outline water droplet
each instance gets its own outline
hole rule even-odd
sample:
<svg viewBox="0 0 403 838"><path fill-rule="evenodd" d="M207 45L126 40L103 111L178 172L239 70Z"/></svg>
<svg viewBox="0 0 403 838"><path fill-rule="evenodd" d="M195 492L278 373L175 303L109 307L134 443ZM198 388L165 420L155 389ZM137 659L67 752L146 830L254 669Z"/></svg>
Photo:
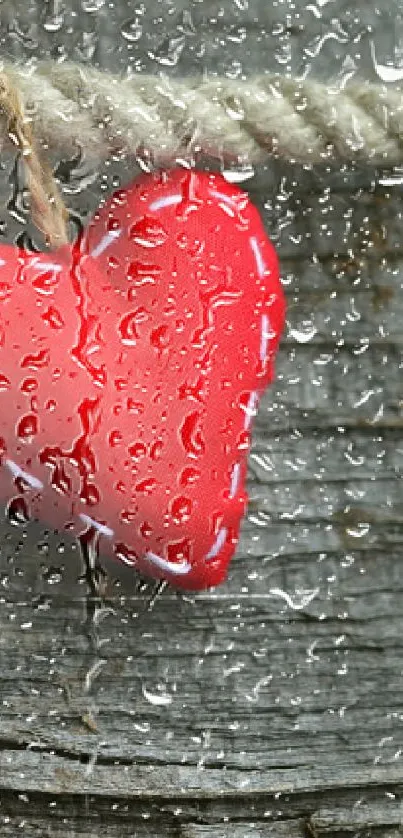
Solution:
<svg viewBox="0 0 403 838"><path fill-rule="evenodd" d="M26 501L23 496L16 496L7 504L6 513L8 519L13 525L22 526L30 521L29 509Z"/></svg>
<svg viewBox="0 0 403 838"><path fill-rule="evenodd" d="M161 352L166 349L169 343L169 331L168 326L162 325L152 331L150 337L150 341L152 345L157 351Z"/></svg>
<svg viewBox="0 0 403 838"><path fill-rule="evenodd" d="M90 506L93 506L99 503L101 498L100 492L97 487L93 483L85 482L81 489L80 493L80 497L83 502Z"/></svg>
<svg viewBox="0 0 403 838"><path fill-rule="evenodd" d="M136 415L141 415L144 411L145 407L144 403L138 401L131 397L129 397L126 404L127 410L130 413Z"/></svg>
<svg viewBox="0 0 403 838"><path fill-rule="evenodd" d="M27 443L31 443L34 437L38 432L39 428L39 424L37 415L33 414L27 414L18 421L16 432L18 437L23 441Z"/></svg>
<svg viewBox="0 0 403 838"><path fill-rule="evenodd" d="M201 415L198 411L194 411L186 416L179 430L180 438L186 453L193 457L197 457L204 453L205 449L205 443L199 423Z"/></svg>
<svg viewBox="0 0 403 838"><path fill-rule="evenodd" d="M51 33L59 31L63 27L64 21L64 10L60 8L60 11L54 13L49 15L44 22L43 26L46 31Z"/></svg>
<svg viewBox="0 0 403 838"><path fill-rule="evenodd" d="M143 521L139 527L139 531L143 538L147 538L151 536L152 534L152 526L147 521Z"/></svg>
<svg viewBox="0 0 403 838"><path fill-rule="evenodd" d="M148 264L134 259L129 265L127 269L127 276L128 280L138 287L148 284L154 284L161 273L161 267L155 264Z"/></svg>
<svg viewBox="0 0 403 838"><path fill-rule="evenodd" d="M22 368L28 368L36 371L49 365L50 355L48 348L40 351L36 354L29 354L23 357L20 364Z"/></svg>
<svg viewBox="0 0 403 838"><path fill-rule="evenodd" d="M34 378L27 378L22 381L20 386L21 392L28 395L37 390L38 386L38 381Z"/></svg>
<svg viewBox="0 0 403 838"><path fill-rule="evenodd" d="M32 282L33 288L39 293L46 295L52 294L59 283L60 277L60 272L47 269L38 274L35 274L35 278Z"/></svg>
<svg viewBox="0 0 403 838"><path fill-rule="evenodd" d="M309 320L303 320L299 326L291 327L289 329L289 336L293 338L297 342L303 344L307 343L313 339L317 333L317 329L313 322Z"/></svg>
<svg viewBox="0 0 403 838"><path fill-rule="evenodd" d="M177 563L181 563L185 561L189 562L191 554L191 545L189 540L186 538L176 542L172 542L167 545L167 557L169 562Z"/></svg>
<svg viewBox="0 0 403 838"><path fill-rule="evenodd" d="M110 447L114 448L118 446L122 443L123 437L120 431L116 430L112 430L109 435L108 440Z"/></svg>
<svg viewBox="0 0 403 838"><path fill-rule="evenodd" d="M63 328L65 324L62 316L59 310L52 306L50 306L42 315L43 321L52 328L56 330Z"/></svg>
<svg viewBox="0 0 403 838"><path fill-rule="evenodd" d="M51 480L51 484L54 489L63 495L67 495L71 493L72 487L72 482L70 478L67 474L62 464L56 464L53 470Z"/></svg>
<svg viewBox="0 0 403 838"><path fill-rule="evenodd" d="M0 301L3 301L10 297L12 292L12 286L9 284L5 282L1 282L0 285Z"/></svg>
<svg viewBox="0 0 403 838"><path fill-rule="evenodd" d="M175 38L171 37L164 38L155 51L149 51L148 56L162 65L167 66L174 66L176 65L185 46L186 40L184 35L181 35Z"/></svg>
<svg viewBox="0 0 403 838"><path fill-rule="evenodd" d="M179 482L183 487L190 486L197 482L201 475L199 470L191 466L184 468L179 478Z"/></svg>
<svg viewBox="0 0 403 838"><path fill-rule="evenodd" d="M354 527L346 527L346 533L350 536L354 538L362 538L369 534L370 528L370 524L366 522L360 522Z"/></svg>
<svg viewBox="0 0 403 838"><path fill-rule="evenodd" d="M154 461L158 460L161 456L163 448L163 444L162 440L156 440L150 447L150 456Z"/></svg>
<svg viewBox="0 0 403 838"><path fill-rule="evenodd" d="M130 346L134 346L139 337L136 326L137 326L136 313L134 312L130 312L124 316L119 323L118 328L122 342L126 345Z"/></svg>
<svg viewBox="0 0 403 838"><path fill-rule="evenodd" d="M255 173L254 169L251 165L240 168L228 169L222 171L223 176L227 182L232 183L241 183L254 177Z"/></svg>
<svg viewBox="0 0 403 838"><path fill-rule="evenodd" d="M247 450L249 449L249 445L250 439L248 431L243 431L238 435L236 443L238 451L242 451Z"/></svg>
<svg viewBox="0 0 403 838"><path fill-rule="evenodd" d="M176 214L177 218L185 222L192 212L196 212L204 203L203 198L199 196L198 191L200 189L199 180L193 171L185 172L185 174L180 185L182 197L181 202L177 205Z"/></svg>
<svg viewBox="0 0 403 838"><path fill-rule="evenodd" d="M128 385L129 384L128 379L120 377L119 377L115 379L115 386L117 391L120 392L126 389L127 389Z"/></svg>
<svg viewBox="0 0 403 838"><path fill-rule="evenodd" d="M127 41L132 42L138 41L142 35L142 26L139 21L137 17L126 20L123 24L121 30L122 35Z"/></svg>
<svg viewBox="0 0 403 838"><path fill-rule="evenodd" d="M5 374L0 373L0 392L5 391L6 391L10 388L11 384L10 380L4 375Z"/></svg>
<svg viewBox="0 0 403 838"><path fill-rule="evenodd" d="M174 523L178 524L182 524L188 521L191 514L192 508L192 504L189 498L182 496L180 496L173 499L170 506L170 512Z"/></svg>
<svg viewBox="0 0 403 838"><path fill-rule="evenodd" d="M373 39L370 42L370 47L371 55L375 71L378 76L381 80L383 82L395 83L403 80L403 67L401 66L397 67L386 64L382 64L376 59L375 46Z"/></svg>
<svg viewBox="0 0 403 838"><path fill-rule="evenodd" d="M135 509L124 509L120 514L120 519L122 523L127 524L132 524L136 521L137 513L137 508L133 508Z"/></svg>
<svg viewBox="0 0 403 838"><path fill-rule="evenodd" d="M121 560L125 564L132 566L137 563L137 557L135 553L132 549L129 548L123 543L120 542L115 544L114 551L117 558Z"/></svg>
<svg viewBox="0 0 403 838"><path fill-rule="evenodd" d="M167 232L161 224L157 220L150 217L145 216L130 227L129 234L129 238L135 243L147 248L153 248L164 244L167 239Z"/></svg>
<svg viewBox="0 0 403 838"><path fill-rule="evenodd" d="M142 441L138 441L131 444L128 448L129 455L135 460L139 460L146 455L147 451L146 445Z"/></svg>
<svg viewBox="0 0 403 838"><path fill-rule="evenodd" d="M153 705L158 706L166 706L172 703L172 696L165 691L165 687L161 686L157 687L158 691L152 691L148 689L143 685L142 690L143 695L148 702Z"/></svg>
<svg viewBox="0 0 403 838"><path fill-rule="evenodd" d="M153 478L149 477L141 481L135 486L135 490L142 494L151 495L157 484L157 481Z"/></svg>
<svg viewBox="0 0 403 838"><path fill-rule="evenodd" d="M195 384L183 383L178 389L178 396L180 400L189 399L202 403L204 402L208 391L208 384L205 377L199 377Z"/></svg>
<svg viewBox="0 0 403 838"><path fill-rule="evenodd" d="M48 585L54 585L60 583L62 580L62 571L60 567L54 566L50 566L45 569L42 575L44 580L46 581Z"/></svg>
<svg viewBox="0 0 403 838"><path fill-rule="evenodd" d="M90 13L94 13L100 11L105 4L105 0L81 0L82 8L84 12Z"/></svg>

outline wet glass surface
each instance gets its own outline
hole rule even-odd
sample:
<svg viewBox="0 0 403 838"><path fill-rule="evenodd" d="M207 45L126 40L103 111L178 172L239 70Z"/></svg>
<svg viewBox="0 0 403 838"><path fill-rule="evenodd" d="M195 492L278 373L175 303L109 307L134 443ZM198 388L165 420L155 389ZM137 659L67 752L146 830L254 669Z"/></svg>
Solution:
<svg viewBox="0 0 403 838"><path fill-rule="evenodd" d="M58 456L43 442L41 448L57 497L72 491L84 493L86 520L79 539L64 512L59 531L39 520L27 524L27 461L8 476L14 490L4 500L0 537L0 742L6 800L2 813L4 834L35 834L31 814L55 809L72 824L76 815L64 795L90 795L96 783L104 796L112 837L116 812L145 836L148 822L168 836L182 823L206 825L236 819L257 829L280 818L290 818L290 835L300 835L297 819L311 817L313 803L293 800L299 783L308 797L322 780L336 797L327 797L324 806L334 806L343 775L351 808L361 800L357 777L365 784L379 768L386 789L401 778L402 496L402 320L401 173L353 163L307 167L269 158L239 184L258 209L279 256L288 314L273 382L255 412L247 473L249 503L227 582L213 590L179 595L170 585L163 590L134 572L126 549L118 559L99 550L107 536L92 529L97 489L78 467L79 457L61 439ZM18 9L6 1L0 5L2 57L34 67L38 59L73 60L116 73L213 74L243 81L255 73L277 73L341 85L351 81L396 84L403 78L402 2L345 4L339 0L319 0L315 3L238 0L220 2L30 2ZM148 255L127 262L124 287L127 309L120 320L119 339L127 352L146 331L148 351L163 360L168 338L165 327L151 328L148 320L161 265L154 255L171 235L171 228L144 216L131 227L130 238ZM112 155L95 168L82 159L52 159L71 218L71 238L83 230L98 206L140 173L140 165ZM144 441L144 393L132 384L137 372L128 367L115 375L116 401L122 401L135 428L127 461L140 472L137 487L145 502L151 496L165 438ZM40 252L44 243L29 218L21 167L8 152L2 155L0 173L0 243ZM182 446L195 455L181 472L181 485L167 509L173 528L188 526L203 444L197 413L205 395L200 377L179 382L190 409L181 428ZM24 354L24 332L13 335L21 360L21 382L16 433L23 448L38 434L37 381L49 360L43 340ZM60 333L73 315L53 300L59 274L49 268L30 278L36 293L44 301L32 320L44 334L53 334L61 357ZM79 361L103 388L105 369L96 360L100 335L87 317L87 332L71 338ZM163 324L173 322L184 343L204 337L189 331L189 319L172 313L177 303L167 291ZM1 425L10 420L14 371L0 367ZM122 430L119 409L107 429L108 449L119 464ZM96 402L81 397L80 430L96 422ZM63 382L40 396L54 422ZM147 767L144 791L153 799L128 814ZM92 475L92 455L77 432L85 475ZM186 548L180 539L169 561L186 562ZM229 293L221 276L205 293ZM128 527L136 520L137 509L122 504ZM0 287L2 311L11 292L8 278ZM0 351L5 353L10 327L2 323ZM101 807L95 797L87 810L88 824ZM150 539L150 521L142 516L141 538ZM181 235L176 250L189 253L189 242ZM157 402L169 372L154 385ZM112 254L107 270L122 279ZM44 805L34 802L36 792L49 795ZM194 260L201 259L199 245L193 236ZM96 520L109 527L108 509ZM114 482L124 491L124 469ZM232 304L216 308L226 319ZM207 318L199 324L201 332L213 326ZM218 534L220 522L213 520L211 536ZM57 772L68 770L64 787ZM116 230L112 215L106 234Z"/></svg>

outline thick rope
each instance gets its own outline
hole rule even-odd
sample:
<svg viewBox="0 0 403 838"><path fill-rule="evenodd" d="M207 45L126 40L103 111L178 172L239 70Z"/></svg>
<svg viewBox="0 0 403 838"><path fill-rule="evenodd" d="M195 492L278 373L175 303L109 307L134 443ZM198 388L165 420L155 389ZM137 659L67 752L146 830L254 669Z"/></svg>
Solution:
<svg viewBox="0 0 403 838"><path fill-rule="evenodd" d="M345 160L371 161L384 166L403 162L403 90L396 87L385 87L363 82L351 83L336 91L317 82L264 74L242 81L225 78L186 78L178 79L138 74L130 78L119 78L93 68L65 62L61 63L44 62L28 72L17 66L5 67L22 96L26 112L32 119L34 134L55 149L70 150L79 143L87 152L100 158L112 148L135 154L146 149L158 160L174 158L183 153L200 150L220 158L238 159L253 165L273 153L291 160L309 164L326 161L332 156Z"/></svg>
<svg viewBox="0 0 403 838"><path fill-rule="evenodd" d="M127 153L159 165L182 158L195 159L202 152L228 164L252 166L273 155L308 165L336 159L388 166L403 162L403 90L398 87L376 85L366 82L349 83L341 89L332 89L312 80L300 80L264 74L242 81L225 78L170 78L138 74L130 78L119 78L93 68L70 63L43 62L28 71L22 66L5 65L1 76L0 107L5 115L9 134L22 152L26 161L35 219L52 245L66 239L66 214L57 189L40 161L33 137L45 150L74 155L79 147L89 161L98 162L109 153Z"/></svg>

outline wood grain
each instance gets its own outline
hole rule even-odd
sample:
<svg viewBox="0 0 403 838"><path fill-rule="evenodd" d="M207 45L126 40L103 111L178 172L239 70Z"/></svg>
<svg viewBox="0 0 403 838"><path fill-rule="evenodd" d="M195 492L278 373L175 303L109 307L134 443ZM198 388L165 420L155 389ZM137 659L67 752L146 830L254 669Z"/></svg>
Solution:
<svg viewBox="0 0 403 838"><path fill-rule="evenodd" d="M402 244L401 240L402 200L399 190L382 184L386 173L368 169L305 169L276 161L245 183L278 247L288 304L288 321L277 365L277 381L263 399L255 422L248 474L249 508L228 582L216 591L182 598L167 589L149 609L152 586L138 579L126 568L106 563L108 586L105 602L92 599L87 590L78 546L33 522L26 530L0 524L0 836L35 838L253 838L395 838L402 834L403 610L402 558L403 530ZM0 10L7 50L25 58L62 45L76 61L83 52L112 70L133 59L150 72L155 65L149 55L180 27L190 30L189 7L196 33L185 35L184 67L214 67L222 55L221 73L240 55L247 71L277 60L270 50L292 48L291 69L329 28L338 8L324 3L322 23L305 4L231 3L202 3L174 3L179 17L168 14L169 2L146 4L142 23L145 35L129 51L130 41L117 31L136 14L132 1L92 13L74 1L64 4L68 27L53 36L43 27L58 5L27 3L18 11L6 1ZM93 178L66 166L60 170L69 206L85 221L104 194L133 177L123 162L109 161ZM395 6L391 1L387 14L359 2L353 21L348 4L340 4L340 22L352 34L343 56L364 48L372 26L391 32ZM11 212L3 211L4 238L10 242L25 229L26 215L20 195L12 190L12 160L0 170L0 194L11 197ZM329 39L317 66L320 73L339 61L334 39ZM258 27L266 30L255 49ZM228 34L226 55L219 43ZM199 56L203 38L206 45L205 59Z"/></svg>

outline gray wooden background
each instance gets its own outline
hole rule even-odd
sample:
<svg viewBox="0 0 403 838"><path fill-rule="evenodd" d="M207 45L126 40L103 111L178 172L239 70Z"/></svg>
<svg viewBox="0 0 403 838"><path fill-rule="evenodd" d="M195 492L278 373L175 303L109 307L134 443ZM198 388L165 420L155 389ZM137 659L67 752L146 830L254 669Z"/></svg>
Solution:
<svg viewBox="0 0 403 838"><path fill-rule="evenodd" d="M21 530L3 521L0 534L0 837L105 838L285 838L401 835L403 778L403 550L402 228L401 186L387 186L388 173L352 166L309 170L269 160L245 186L259 207L278 247L288 304L288 322L277 367L277 381L263 401L255 425L249 471L250 508L228 582L214 592L181 598L169 589L148 608L151 586L141 585L127 569L109 565L108 600L103 604L90 600L78 548L35 525ZM403 5L402 0L345 2L341 0L272 0L68 0L53 2L0 2L1 56L29 63L42 56L69 57L112 70L134 69L183 75L190 71L245 75L265 69L332 80L348 75L379 81L387 65L403 67ZM84 179L63 166L65 200L84 220L102 196L135 174L131 165L106 163ZM24 211L12 198L12 161L2 159L0 175L0 235L10 242L25 228Z"/></svg>

